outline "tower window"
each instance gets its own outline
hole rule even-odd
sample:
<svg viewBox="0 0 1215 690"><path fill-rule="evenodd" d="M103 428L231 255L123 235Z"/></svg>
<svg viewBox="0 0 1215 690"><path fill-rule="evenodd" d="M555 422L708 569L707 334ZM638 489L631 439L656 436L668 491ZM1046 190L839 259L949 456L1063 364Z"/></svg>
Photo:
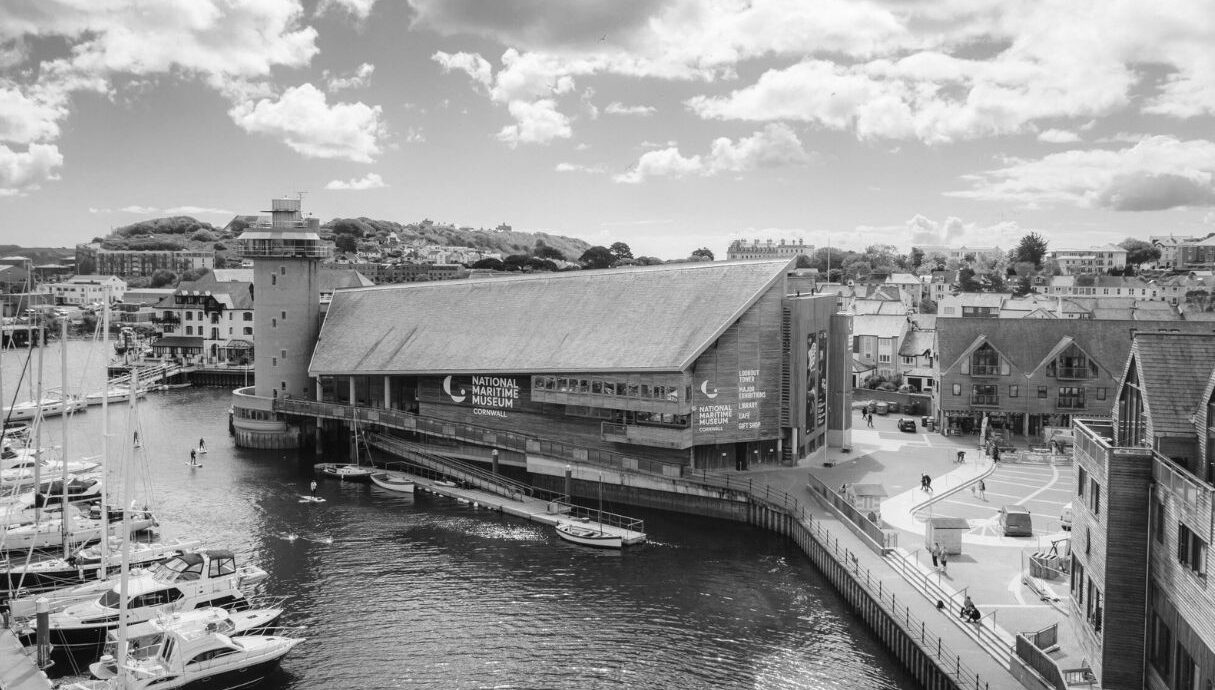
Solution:
<svg viewBox="0 0 1215 690"><path fill-rule="evenodd" d="M278 364L278 359L279 358L276 357L272 358L272 366L275 366L275 368Z"/></svg>
<svg viewBox="0 0 1215 690"><path fill-rule="evenodd" d="M276 328L277 326L277 319L272 319L272 328Z"/></svg>
<svg viewBox="0 0 1215 690"><path fill-rule="evenodd" d="M285 359L287 356L287 351L283 348L280 352L280 356Z"/></svg>
<svg viewBox="0 0 1215 690"><path fill-rule="evenodd" d="M280 266L280 275L281 275L285 276L286 272L286 267L284 266Z"/></svg>
<svg viewBox="0 0 1215 690"><path fill-rule="evenodd" d="M271 276L271 285L273 286L277 284L277 276L273 274Z"/></svg>
<svg viewBox="0 0 1215 690"><path fill-rule="evenodd" d="M287 316L287 312L285 311L281 311L281 318L282 320L286 320Z"/></svg>

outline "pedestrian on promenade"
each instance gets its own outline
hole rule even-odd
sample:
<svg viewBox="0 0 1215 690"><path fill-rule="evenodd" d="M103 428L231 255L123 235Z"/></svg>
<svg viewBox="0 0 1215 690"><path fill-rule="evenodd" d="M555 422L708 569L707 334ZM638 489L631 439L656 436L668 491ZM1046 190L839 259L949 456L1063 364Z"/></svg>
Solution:
<svg viewBox="0 0 1215 690"><path fill-rule="evenodd" d="M993 446L992 456L993 462L998 463L1000 460L1000 451L998 446Z"/></svg>
<svg viewBox="0 0 1215 690"><path fill-rule="evenodd" d="M957 451L956 460L957 463L965 463L965 452L966 451L962 450Z"/></svg>
<svg viewBox="0 0 1215 690"><path fill-rule="evenodd" d="M921 474L921 489L924 493L928 491L928 474Z"/></svg>
<svg viewBox="0 0 1215 690"><path fill-rule="evenodd" d="M867 416L867 426L871 428L874 426L873 423L873 413L869 412Z"/></svg>
<svg viewBox="0 0 1215 690"><path fill-rule="evenodd" d="M939 560L941 549L939 542L935 542L929 551L931 555L933 566L934 569L938 568Z"/></svg>
<svg viewBox="0 0 1215 690"><path fill-rule="evenodd" d="M941 549L939 554L940 566L940 570L943 574L947 573L947 553L945 549Z"/></svg>
<svg viewBox="0 0 1215 690"><path fill-rule="evenodd" d="M929 475L925 474L923 478L925 492L929 493L933 493L931 482L931 478Z"/></svg>
<svg viewBox="0 0 1215 690"><path fill-rule="evenodd" d="M983 479L980 479L978 483L979 496L982 500L986 501L985 494L985 483Z"/></svg>

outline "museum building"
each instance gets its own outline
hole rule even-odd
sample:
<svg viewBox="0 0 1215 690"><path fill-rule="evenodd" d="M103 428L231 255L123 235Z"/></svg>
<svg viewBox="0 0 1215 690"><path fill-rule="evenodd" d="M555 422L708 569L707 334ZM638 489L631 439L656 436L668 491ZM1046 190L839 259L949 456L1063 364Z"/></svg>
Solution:
<svg viewBox="0 0 1215 690"><path fill-rule="evenodd" d="M598 271L534 274L487 280L398 285L337 291L333 296L308 368L320 402L392 410L432 422L472 425L492 435L496 431L574 446L587 453L618 454L636 467L660 467L665 474L681 474L689 469L744 468L756 462L789 464L849 441L849 393L845 385L850 355L850 316L836 313L835 297L802 294L789 260L688 263Z"/></svg>

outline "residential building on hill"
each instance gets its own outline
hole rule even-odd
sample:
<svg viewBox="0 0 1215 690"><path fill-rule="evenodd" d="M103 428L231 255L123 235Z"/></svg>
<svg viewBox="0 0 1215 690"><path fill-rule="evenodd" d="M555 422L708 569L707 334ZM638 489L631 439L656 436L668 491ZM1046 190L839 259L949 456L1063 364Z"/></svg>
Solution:
<svg viewBox="0 0 1215 690"><path fill-rule="evenodd" d="M1086 249L1074 248L1053 249L1048 252L1048 258L1057 263L1061 271L1065 274L1104 273L1111 269L1124 269L1126 265L1127 251L1115 245L1105 245Z"/></svg>
<svg viewBox="0 0 1215 690"><path fill-rule="evenodd" d="M1153 688L1209 688L1215 680L1215 594L1207 578L1215 518L1215 456L1211 437L1215 435L1215 340L1210 334L1137 333L1118 380L1112 417L1107 420L1079 419L1073 424L1076 489L1072 533L1069 614L1073 631L1101 687Z"/></svg>
<svg viewBox="0 0 1215 690"><path fill-rule="evenodd" d="M1152 321L1188 320L1185 313L1166 301L1128 297L1069 297L1032 294L1020 298L1001 293L960 293L944 298L938 306L937 315L943 318L1055 319L1073 320L1102 319Z"/></svg>
<svg viewBox="0 0 1215 690"><path fill-rule="evenodd" d="M1048 428L1068 427L1075 416L1109 418L1114 400L1113 394L1136 333L1159 331L1202 334L1210 338L1215 331L1215 324L1208 322L1108 320L938 318L936 322L939 351L940 382L934 407L938 411L941 428L966 433L978 429L984 415L996 426L1039 439Z"/></svg>
<svg viewBox="0 0 1215 690"><path fill-rule="evenodd" d="M115 250L103 249L99 243L77 244L76 249L76 265L81 268L91 263L95 274L112 275L124 278L150 276L158 270L166 270L178 273L200 269L213 269L215 265L214 251L202 251L184 250L180 251L158 250L145 251L137 250Z"/></svg>
<svg viewBox="0 0 1215 690"><path fill-rule="evenodd" d="M1183 270L1208 270L1215 269L1215 234L1206 238L1180 243L1177 248L1177 261L1172 268Z"/></svg>
<svg viewBox="0 0 1215 690"><path fill-rule="evenodd" d="M783 258L794 258L799 255L809 256L813 254L814 246L805 244L803 240L794 241L782 239L777 243L770 239L762 242L756 238L749 243L744 240L739 239L732 241L727 250L727 260L750 259L760 259L769 260Z"/></svg>
<svg viewBox="0 0 1215 690"><path fill-rule="evenodd" d="M998 247L976 247L941 245L915 245L912 250L919 249L923 254L926 261L935 257L942 257L948 260L963 262L976 261L992 261L1002 256L1002 250Z"/></svg>
<svg viewBox="0 0 1215 690"><path fill-rule="evenodd" d="M897 373L903 377L904 382L912 392L922 392L929 393L935 391L938 377L937 364L938 360L937 353L936 315L918 314L910 318L910 329L905 335L899 347L897 365Z"/></svg>
<svg viewBox="0 0 1215 690"><path fill-rule="evenodd" d="M1153 246L1160 250L1161 254L1160 258L1156 263L1157 267L1170 268L1178 265L1180 245L1199 241L1203 238L1193 237L1168 235L1166 236L1150 236L1149 240Z"/></svg>
<svg viewBox="0 0 1215 690"><path fill-rule="evenodd" d="M1134 297L1145 300L1152 299L1164 299L1155 286L1148 281L1136 276L1086 275L1060 275L1051 277L1050 281L1040 292L1047 295L1058 295L1068 297Z"/></svg>

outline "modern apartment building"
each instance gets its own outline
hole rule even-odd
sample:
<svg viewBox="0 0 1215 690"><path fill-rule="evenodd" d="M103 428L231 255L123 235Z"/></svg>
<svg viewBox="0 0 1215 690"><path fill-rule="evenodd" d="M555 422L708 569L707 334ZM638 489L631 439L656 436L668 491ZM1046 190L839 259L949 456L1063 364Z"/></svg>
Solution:
<svg viewBox="0 0 1215 690"><path fill-rule="evenodd" d="M1073 629L1102 688L1209 689L1215 681L1215 593L1208 580L1208 561L1215 515L1215 456L1212 452L1215 415L1215 339L1209 334L1137 333L1119 381L1111 420L1078 420L1074 423L1076 488L1073 523L1070 615Z"/></svg>
<svg viewBox="0 0 1215 690"><path fill-rule="evenodd" d="M803 240L791 241L782 239L777 243L770 239L763 242L756 239L748 243L744 240L734 240L727 249L727 259L731 260L740 259L764 259L768 260L785 258L792 259L799 255L812 255L815 246L805 244Z"/></svg>
<svg viewBox="0 0 1215 690"><path fill-rule="evenodd" d="M1089 248L1067 248L1050 250L1048 258L1057 263L1061 271L1065 274L1104 273L1111 269L1124 269L1126 265L1127 250L1114 245L1106 245Z"/></svg>
<svg viewBox="0 0 1215 690"><path fill-rule="evenodd" d="M167 270L177 273L200 269L213 269L215 265L214 251L181 251L159 250L150 251L132 250L115 250L103 249L99 243L77 244L76 249L76 266L81 267L91 264L95 274L120 276L124 278L131 277L150 276L158 270Z"/></svg>

